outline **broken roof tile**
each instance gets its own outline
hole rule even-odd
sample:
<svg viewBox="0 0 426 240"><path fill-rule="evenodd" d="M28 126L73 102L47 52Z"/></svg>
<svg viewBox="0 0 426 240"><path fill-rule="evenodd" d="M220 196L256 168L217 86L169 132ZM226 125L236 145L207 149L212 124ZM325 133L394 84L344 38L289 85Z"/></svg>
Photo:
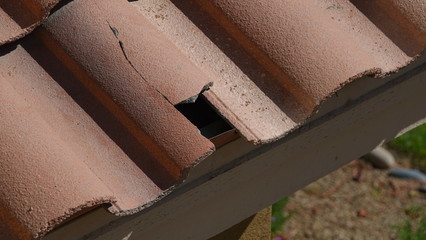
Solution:
<svg viewBox="0 0 426 240"><path fill-rule="evenodd" d="M135 6L154 23L171 39L205 72L217 77L213 77L215 84L205 95L232 124L250 141L257 143L267 143L280 138L304 122L318 109L320 103L347 83L366 74L380 77L405 66L425 48L426 42L417 39L425 39L426 32L420 27L413 28L407 24L400 25L392 19L405 14L396 8L387 11L388 5L381 1L368 1L368 4L376 4L370 11L376 11L381 17L376 19L355 1L340 0L314 1L271 1L191 0L185 1L171 0L151 1L135 1ZM384 26L387 21L392 23L394 31L403 32L403 41L397 39ZM424 4L419 4L415 16L425 12ZM424 21L420 19L410 25L422 26ZM394 0L407 8L411 3ZM168 18L157 18L156 15L166 15ZM192 36L188 36L186 32L193 32ZM412 46L407 50L404 46ZM194 49L198 45L202 46Z"/></svg>
<svg viewBox="0 0 426 240"><path fill-rule="evenodd" d="M148 136L138 136L115 118L102 103L95 98L68 70L56 63L57 59L46 54L45 48L31 41L23 44L0 58L2 82L1 92L2 96L1 113L2 128L0 136L2 160L1 179L9 179L0 186L3 196L10 196L0 199L1 205L5 207L1 212L19 214L13 216L14 222L25 218L22 229L26 229L32 233L43 233L80 208L104 202L112 203L111 211L121 213L138 211L138 208L156 200L185 174L186 169L211 152L213 145L201 136L182 116L175 118L176 126L169 125L159 129L166 136L161 139L167 143L169 137L176 138L170 150L177 154L185 154L180 158L163 150L156 150L162 145ZM161 117L167 121L173 118L173 109L169 109L168 113ZM157 121L157 126L161 128L161 120L154 118L153 114L146 114ZM34 208L34 216L25 211ZM84 105L84 110L77 105L74 100ZM170 163L163 163L162 158L167 158ZM18 231L21 236L29 234ZM73 93L74 101L68 94ZM145 124L153 124L148 119ZM8 231L16 231L15 226ZM162 112L151 111L157 114ZM194 154L196 158L191 159Z"/></svg>
<svg viewBox="0 0 426 240"><path fill-rule="evenodd" d="M176 178L180 176L180 170L188 166L191 161L198 158L205 153L205 147L211 148L199 133L197 129L175 109L173 105L199 94L209 82L191 63L183 58L178 62L173 59L180 58L180 53L170 42L165 49L164 45L167 41L161 42L161 34L153 32L146 35L136 31L126 31L121 29L133 22L144 24L139 15L131 12L138 12L129 5L122 4L118 1L108 0L97 0L95 1L73 1L61 9L50 18L35 35L39 37L45 45L76 77L104 106L116 116L142 144L147 146L152 145L149 149L171 170L170 174ZM135 28L149 31L149 23ZM144 41L149 37L155 37L157 43ZM117 11L127 13L126 17L113 14ZM161 46L148 49L147 46L156 44ZM194 134L190 139L184 135ZM192 141L201 143L193 146ZM93 24L84 24L89 21ZM172 121L176 126L171 125Z"/></svg>
<svg viewBox="0 0 426 240"><path fill-rule="evenodd" d="M189 169L214 151L213 142L221 145L214 136L210 141L174 106L181 104L191 104L201 93L210 104L248 140L254 143L265 143L277 140L307 121L325 99L348 83L366 74L380 77L395 71L409 63L426 48L425 2L395 0L389 1L327 0L323 1L241 0L149 0L130 2L123 0L75 0L65 2L39 27L27 37L6 45L32 30L58 1L22 0L16 2L0 0L0 20L5 23L0 28L0 146L0 180L0 238L25 239L41 236L80 210L104 203L110 204L109 210L118 215L132 214L158 201L184 179ZM234 140L234 130L226 133Z"/></svg>

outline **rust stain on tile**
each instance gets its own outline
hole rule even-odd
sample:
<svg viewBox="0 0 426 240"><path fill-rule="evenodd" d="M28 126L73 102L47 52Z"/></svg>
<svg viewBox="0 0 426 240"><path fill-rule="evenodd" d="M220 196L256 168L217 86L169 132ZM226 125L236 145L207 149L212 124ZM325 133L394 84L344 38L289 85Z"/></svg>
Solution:
<svg viewBox="0 0 426 240"><path fill-rule="evenodd" d="M25 35L44 19L58 0L0 1L0 60L0 157L2 165L0 174L0 215L0 237L7 239L27 239L41 236L74 214L95 205L109 204L109 210L118 215L132 214L151 205L172 191L186 176L189 170L214 151L214 143L219 146L239 136L232 130L209 140L200 134L200 130L174 107L180 104L192 104L201 93L211 105L249 141L258 144L277 140L304 123L324 100L347 83L365 75L380 77L397 71L426 49L426 4L420 0L407 1L311 0L306 1L260 0L149 0L130 2L123 0L74 0L59 8L30 35L14 43L9 43Z"/></svg>

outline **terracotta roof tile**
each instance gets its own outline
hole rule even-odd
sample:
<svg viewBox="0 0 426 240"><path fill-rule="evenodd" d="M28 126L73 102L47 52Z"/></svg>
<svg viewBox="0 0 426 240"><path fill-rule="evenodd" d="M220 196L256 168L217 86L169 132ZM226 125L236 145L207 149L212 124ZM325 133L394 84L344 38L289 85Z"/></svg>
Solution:
<svg viewBox="0 0 426 240"><path fill-rule="evenodd" d="M232 37L258 62L269 72L278 84L287 90L297 104L287 110L293 115L306 117L311 115L321 101L335 91L352 78L367 74L375 73L381 75L405 65L412 59L393 43L395 39L389 39L366 17L348 1L270 1L266 2L258 1L209 1L199 0L197 1L223 28ZM267 142L282 136L295 126L285 124L275 125L276 129L270 129L269 121L259 121L253 117L248 120L233 124L237 126L242 123L252 132L242 132L250 140L256 142ZM405 35L410 46L416 46L417 53L425 47L425 42L413 41L411 35ZM265 106L259 110L269 115L264 109L269 108ZM426 35L418 29L416 35ZM212 89L216 95L223 94ZM296 125L301 122L296 118ZM262 123L267 124L262 130ZM225 116L228 110L223 109Z"/></svg>
<svg viewBox="0 0 426 240"><path fill-rule="evenodd" d="M0 27L0 45L16 40L24 36L33 30L37 26L41 23L41 21L47 17L50 11L60 0L16 0L12 1L6 0L0 0L0 22L2 23Z"/></svg>
<svg viewBox="0 0 426 240"><path fill-rule="evenodd" d="M0 174L0 239L39 237L83 208L110 202L110 211L119 215L131 214L158 201L185 178L188 170L215 150L212 141L224 143L214 138L210 141L177 109L175 105L191 103L201 94L248 140L254 143L267 143L282 137L304 123L317 109L324 100L347 83L366 74L381 77L406 65L426 48L426 7L424 1L380 0L369 1L347 0L304 1L218 0L145 0L130 3L124 0L77 0L64 2L43 24L27 37L6 45L29 32L44 18L57 1L23 0L16 2L0 0L0 21L7 23L0 26L0 155L2 166Z"/></svg>
<svg viewBox="0 0 426 240"><path fill-rule="evenodd" d="M392 22L396 15L405 15L396 9L379 19L374 18L361 7L357 8L355 1L259 1L212 1L196 0L182 1L174 0L148 1L134 2L140 11L161 29L204 72L211 75L215 85L205 95L234 126L250 141L257 143L266 143L282 137L297 126L301 124L316 111L320 102L351 80L366 74L375 75L379 77L396 70L408 63L425 48L425 41L419 41L419 36L425 38L425 32L421 27L414 28L408 33L407 26ZM383 25L388 20L393 27L398 34L390 34ZM378 12L384 12L381 1L367 1L378 5L374 8ZM416 10L418 16L425 11L424 4L419 4ZM404 41L395 39L393 35L397 36L404 29ZM424 26L421 18L411 25ZM410 4L399 1L407 9ZM412 50L404 49L406 45L411 46Z"/></svg>

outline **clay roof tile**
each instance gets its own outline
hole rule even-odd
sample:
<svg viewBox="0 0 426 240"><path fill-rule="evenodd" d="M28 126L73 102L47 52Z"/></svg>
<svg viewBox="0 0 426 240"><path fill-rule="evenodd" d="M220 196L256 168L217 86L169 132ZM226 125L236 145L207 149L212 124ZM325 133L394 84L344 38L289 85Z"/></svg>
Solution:
<svg viewBox="0 0 426 240"><path fill-rule="evenodd" d="M150 206L172 191L187 175L189 170L213 152L215 147L212 142L224 142L203 136L198 126L180 110L183 104L191 104L200 97L204 99L245 138L252 143L261 144L277 140L305 123L326 99L350 82L365 75L380 77L396 72L423 52L426 46L426 7L424 1L380 0L369 1L347 0L301 1L263 0L149 0L130 2L123 0L81 0L65 1L42 23L58 1L26 0L14 1L0 0L0 52L0 239L28 239L41 236L82 210L105 203L109 204L109 211L118 215L128 215ZM201 119L208 117L194 109L192 114Z"/></svg>

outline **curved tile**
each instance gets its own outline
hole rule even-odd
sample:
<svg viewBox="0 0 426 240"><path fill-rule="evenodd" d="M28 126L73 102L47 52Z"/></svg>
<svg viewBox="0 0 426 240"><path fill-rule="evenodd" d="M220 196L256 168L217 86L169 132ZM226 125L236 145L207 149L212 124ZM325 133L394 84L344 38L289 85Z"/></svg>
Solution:
<svg viewBox="0 0 426 240"><path fill-rule="evenodd" d="M131 214L151 205L169 193L186 175L189 169L212 152L215 147L173 106L192 101L202 92L213 106L252 143L267 143L280 138L305 122L325 99L347 83L366 74L381 76L397 70L408 63L425 48L425 7L422 1L406 1L310 0L304 1L262 0L147 0L130 3L124 0L73 0L59 9L34 33L18 42L0 47L0 126L0 156L2 167L0 172L0 218L0 238L28 238L40 236L67 219L74 213L94 205L110 203L110 211L118 215ZM21 0L14 6L10 1L0 0L0 18L5 24L0 27L0 45L22 35L43 18L57 1Z"/></svg>
<svg viewBox="0 0 426 240"><path fill-rule="evenodd" d="M187 1L171 0L151 1L134 1L135 6L187 55L197 66L212 77L216 83L205 95L214 106L250 141L257 143L265 143L278 139L305 121L326 97L349 81L364 74L383 75L395 71L413 60L400 45L384 31L380 24L353 1L341 0L313 1L252 1L248 2L191 0ZM419 54L424 45L409 44L418 47L414 55ZM422 5L418 5L417 15L424 11ZM393 22L392 17L387 17L381 22ZM379 5L370 11L383 11ZM416 25L423 25L419 19ZM412 39L407 32L406 39Z"/></svg>
<svg viewBox="0 0 426 240"><path fill-rule="evenodd" d="M389 39L409 56L412 57L416 56L418 53L424 49L426 43L425 16L426 3L423 1L404 1L398 0L386 1L380 0L366 1L352 0L350 1L371 20Z"/></svg>
<svg viewBox="0 0 426 240"><path fill-rule="evenodd" d="M16 70L29 70L28 74L38 73L31 63L24 61L22 47L10 54L2 57L0 61L2 71L0 81L0 125L0 157L1 161L0 176L0 195L0 219L7 231L0 233L1 239L8 239L2 234L12 232L15 239L28 239L44 233L77 211L83 206L87 207L107 202L113 202L115 197L112 191L105 185L99 179L88 166L80 160L84 157L79 153L74 151L42 117L45 112L35 110L36 106L40 106L41 102L28 96L26 91L22 91L26 82L21 81L21 76Z"/></svg>
<svg viewBox="0 0 426 240"><path fill-rule="evenodd" d="M148 144L139 142L133 134L104 107L93 96L66 67L39 42L32 39L28 39L9 52L3 52L0 58L0 98L2 103L0 107L0 121L2 125L0 132L0 150L2 169L0 169L0 191L3 196L0 200L0 221L7 224L0 226L0 239L27 239L42 235L74 214L85 208L104 203L111 203L110 211L119 214L128 214L136 212L165 196L171 188L185 177L187 170L212 151L213 145L205 138L161 96L156 97L166 102L162 109L153 110L165 114L164 118L174 118L176 122L167 126L161 126L161 122L150 122L168 133L182 133L178 135L162 135L163 142L174 141L173 149L166 149L162 152L174 152L187 155L179 159L170 159L179 169L171 169L159 163L164 153L159 155L151 149L158 148L161 143ZM135 144L130 150L128 146L118 145L120 140L127 145ZM148 95L139 95L146 102ZM87 102L87 106L78 106L83 102ZM191 150L187 144L195 145ZM190 160L191 154L197 156ZM178 156L170 154L169 158Z"/></svg>
<svg viewBox="0 0 426 240"><path fill-rule="evenodd" d="M48 15L50 11L60 0L16 0L12 1L8 0L0 0L0 22L2 23L0 27L0 46L6 43L14 41L26 35L30 32L44 20Z"/></svg>
<svg viewBox="0 0 426 240"><path fill-rule="evenodd" d="M412 30L411 25L402 21L396 22L397 16L401 16L401 12L387 10L388 6L380 1L368 1L367 6L371 2L377 2L378 6L369 9L374 12L387 12L385 17L373 18L361 7L348 1L283 1L279 0L267 1L196 0L184 14L193 15L196 10L202 8L232 38L276 80L268 83L276 88L285 89L294 103L292 108L278 106L286 111L287 116L295 115L303 117L295 119L294 124L279 124L275 127L271 127L268 121L254 119L250 117L252 113L247 111L235 117L235 108L242 108L227 97L227 90L215 88L206 94L224 116L251 142L262 143L273 141L281 137L302 123L315 112L321 102L348 82L365 74L380 76L397 70L407 64L425 48L425 42L416 40L425 36L424 32ZM389 35L380 22L393 23L405 32L404 39L408 39L414 50L407 52L402 43ZM266 91L269 98L277 98L272 91ZM172 1L178 5L185 5L178 1ZM263 114L268 115L269 111L262 110ZM419 12L426 12L420 6ZM241 58L233 61L247 61ZM245 84L236 87L245 88ZM211 30L202 29L205 33ZM201 29L204 23L198 25Z"/></svg>
<svg viewBox="0 0 426 240"><path fill-rule="evenodd" d="M133 81L128 79L126 85L136 87L140 81L144 81L155 89L173 104L178 104L197 95L211 85L211 81L197 68L190 61L186 61L182 53L150 23L133 8L124 1L73 1L51 16L44 26L54 39L60 43L63 48L76 54L84 52L96 54L106 62L117 64L122 59L124 67L116 66L117 71L131 71L127 68L133 68L132 72L140 76ZM93 62L93 55L86 54L82 56L76 56L82 63ZM125 16L118 14L122 12L126 12ZM100 46L95 49L91 46Z"/></svg>
<svg viewBox="0 0 426 240"><path fill-rule="evenodd" d="M104 203L111 203L110 211L118 215L137 212L163 197L178 183L184 179L189 169L212 152L215 146L200 134L199 130L175 109L171 100L178 102L200 93L208 79L198 69L192 70L192 63L184 60L171 42L159 41L168 48L150 48L153 52L143 56L131 55L143 42L132 43L142 36L129 37L119 41L111 29L113 24L120 27L120 19L101 17L109 9L132 12L135 8L125 9L121 7L111 8L118 1L80 1L76 0L53 14L45 25L20 42L15 49L10 49L14 44L2 49L0 59L1 89L0 123L5 127L0 130L0 151L2 167L0 178L7 179L2 186L2 194L9 197L0 198L0 219L8 224L0 226L0 238L13 236L19 239L26 239L42 235L81 209ZM173 64L177 67L166 70L174 74L176 81L166 98L160 85L155 82L159 77L151 77L149 82L140 75L153 69L138 64L144 60L148 61L153 58L164 58L160 68L166 68ZM129 56L125 56L120 45L121 41L128 44ZM93 13L101 19L82 14L85 10ZM192 75L183 80L176 76L187 76L189 69ZM150 36L162 37L154 29ZM143 20L132 19L132 21L144 23ZM179 62L168 61L178 58ZM127 29L118 35L125 35Z"/></svg>
<svg viewBox="0 0 426 240"><path fill-rule="evenodd" d="M213 148L212 143L200 135L198 129L176 110L172 105L200 93L208 81L190 62L185 60L178 50L170 42L167 48L161 47L167 40L161 41L159 33L147 35L139 35L136 29L148 30L150 26L143 19L140 15L131 13L136 11L125 1L103 0L89 1L75 0L53 14L40 30L36 33L57 58L62 61L85 87L110 111L114 114L117 118L149 151L160 162L173 178L178 179L181 175L183 170L192 164L194 160L203 156ZM142 24L134 30L121 31L125 24ZM153 46L155 41L148 42L143 39L158 35L157 41L161 48ZM150 65L155 62L162 70ZM149 51L139 51L138 46L142 49L150 48ZM169 79L169 75L174 73L175 78ZM123 34L123 41L116 39ZM126 12L126 16L119 15L120 12ZM177 58L181 58L179 62L173 60ZM157 63L162 59L163 63ZM194 146L194 142L200 143ZM113 30L119 32L114 34Z"/></svg>
<svg viewBox="0 0 426 240"><path fill-rule="evenodd" d="M294 111L294 109L303 108L294 101L288 91L277 83L276 79L242 48L237 41L223 31L222 27L218 24L192 0L183 1L155 0L133 2L134 6L166 35L199 68L215 82L212 88L204 94L222 115L250 140L258 138L269 138L272 132L276 132L276 135L282 133L282 129L296 124L304 116L297 114L304 111ZM269 124L258 124L259 120Z"/></svg>
<svg viewBox="0 0 426 240"><path fill-rule="evenodd" d="M422 0L414 0L410 1L398 0L391 0L392 5L396 8L400 15L404 16L403 18L407 21L414 25L415 31L417 36L425 42L425 37L424 35L426 31L426 16L424 13L424 9L426 9L426 2Z"/></svg>
<svg viewBox="0 0 426 240"><path fill-rule="evenodd" d="M411 60L409 56L380 30L377 25L373 22L361 11L349 1L331 0L327 0L325 1L319 1L319 7L326 10L325 12L328 16L335 24L336 29L346 35L353 40L353 43L372 58L376 67L382 69L383 72L389 72L405 64Z"/></svg>

